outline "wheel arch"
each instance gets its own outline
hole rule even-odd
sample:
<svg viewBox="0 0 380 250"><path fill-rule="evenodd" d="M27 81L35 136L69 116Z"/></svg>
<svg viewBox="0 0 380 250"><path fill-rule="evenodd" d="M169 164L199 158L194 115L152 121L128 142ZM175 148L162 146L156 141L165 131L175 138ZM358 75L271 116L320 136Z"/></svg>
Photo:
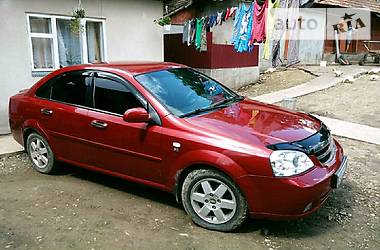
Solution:
<svg viewBox="0 0 380 250"><path fill-rule="evenodd" d="M26 142L29 135L34 132L40 135L46 139L50 146L50 142L49 139L47 135L37 121L33 120L27 120L23 125L22 136L24 149L27 150L26 146Z"/></svg>
<svg viewBox="0 0 380 250"><path fill-rule="evenodd" d="M233 181L241 190L245 196L245 192L239 184L240 177L246 175L246 171L230 158L225 155L212 151L203 151L188 153L187 155L183 156L181 161L177 160L176 163L181 165L183 167L175 167L173 184L169 184L174 195L178 203L181 203L181 198L182 186L183 182L189 173L195 170L200 169L209 169L217 171L225 175ZM190 161L186 163L183 162L187 159ZM189 160L198 159L196 162Z"/></svg>

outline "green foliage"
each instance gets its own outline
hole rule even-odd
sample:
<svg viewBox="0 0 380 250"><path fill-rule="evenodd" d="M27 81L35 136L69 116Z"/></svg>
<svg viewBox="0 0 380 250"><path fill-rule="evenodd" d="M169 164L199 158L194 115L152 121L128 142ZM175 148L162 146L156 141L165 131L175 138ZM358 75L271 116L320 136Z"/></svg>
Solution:
<svg viewBox="0 0 380 250"><path fill-rule="evenodd" d="M70 22L70 28L71 32L77 35L79 35L81 32L83 28L81 25L81 19L85 17L85 10L81 8L79 8L73 11L73 16Z"/></svg>
<svg viewBox="0 0 380 250"><path fill-rule="evenodd" d="M167 16L166 17L162 17L154 21L156 23L161 26L167 25L171 24L171 18Z"/></svg>

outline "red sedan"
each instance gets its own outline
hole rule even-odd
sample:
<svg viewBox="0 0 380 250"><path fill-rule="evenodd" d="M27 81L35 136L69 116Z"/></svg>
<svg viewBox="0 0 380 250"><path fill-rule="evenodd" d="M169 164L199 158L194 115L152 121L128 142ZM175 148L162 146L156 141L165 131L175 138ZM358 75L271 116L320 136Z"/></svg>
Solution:
<svg viewBox="0 0 380 250"><path fill-rule="evenodd" d="M253 101L240 96L214 80L186 66L169 63L114 64L84 65L66 67L50 74L28 89L10 98L9 109L10 125L14 138L25 147L34 168L41 173L50 173L57 169L58 162L65 162L154 187L173 193L197 225L213 230L230 231L241 225L248 215L255 218L284 219L304 217L317 210L327 198L332 190L340 185L347 163L342 148L322 122L309 115L282 109L276 106Z"/></svg>

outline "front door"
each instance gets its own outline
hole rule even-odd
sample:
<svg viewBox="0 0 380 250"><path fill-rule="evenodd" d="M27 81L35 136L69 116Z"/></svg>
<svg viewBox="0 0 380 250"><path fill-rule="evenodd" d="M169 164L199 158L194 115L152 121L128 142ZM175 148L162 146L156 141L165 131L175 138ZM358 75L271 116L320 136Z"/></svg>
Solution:
<svg viewBox="0 0 380 250"><path fill-rule="evenodd" d="M89 161L90 165L133 177L158 183L162 183L161 176L162 157L161 152L161 126L143 123L128 123L123 120L123 115L125 111L131 108L140 107L146 108L147 103L128 82L112 74L100 72L96 72L94 78L93 109L88 112L90 122L88 132L91 145L91 151L89 155Z"/></svg>

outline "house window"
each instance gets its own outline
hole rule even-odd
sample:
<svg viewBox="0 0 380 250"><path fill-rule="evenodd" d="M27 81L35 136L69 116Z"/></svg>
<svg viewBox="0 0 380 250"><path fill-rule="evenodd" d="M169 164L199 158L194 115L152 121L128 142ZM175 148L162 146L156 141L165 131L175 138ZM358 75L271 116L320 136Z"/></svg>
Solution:
<svg viewBox="0 0 380 250"><path fill-rule="evenodd" d="M70 29L71 17L49 15L31 14L27 14L28 29L31 46L31 54L33 71L51 71L66 66L84 63L92 63L101 62L106 60L105 45L104 40L105 21L101 19L83 18L81 21L81 27L79 35Z"/></svg>

